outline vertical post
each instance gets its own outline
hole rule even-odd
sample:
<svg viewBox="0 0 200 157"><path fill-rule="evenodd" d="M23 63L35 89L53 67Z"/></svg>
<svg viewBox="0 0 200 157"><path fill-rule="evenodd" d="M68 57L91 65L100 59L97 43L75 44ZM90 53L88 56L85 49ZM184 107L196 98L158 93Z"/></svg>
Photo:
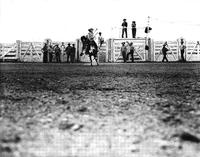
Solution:
<svg viewBox="0 0 200 157"><path fill-rule="evenodd" d="M110 42L109 38L106 42L106 53L105 62L108 62L109 47Z"/></svg>
<svg viewBox="0 0 200 157"><path fill-rule="evenodd" d="M80 41L78 38L76 41L76 51L75 56L76 62L79 62L79 58L80 50L79 52L80 43L79 45Z"/></svg>
<svg viewBox="0 0 200 157"><path fill-rule="evenodd" d="M186 39L185 42L185 47L186 45L185 52L185 61L187 61L187 51L188 47Z"/></svg>
<svg viewBox="0 0 200 157"><path fill-rule="evenodd" d="M147 30L146 37L145 46L148 46L149 48L149 49L144 51L146 52L145 55L146 56L148 56L144 58L148 60L149 60L150 46L148 37L149 33L149 26L150 20L150 16L146 17L148 18L147 21ZM148 57L148 58L147 59L147 57Z"/></svg>
<svg viewBox="0 0 200 157"><path fill-rule="evenodd" d="M110 47L111 51L111 62L115 62L115 58L113 57L115 57L114 50L114 39L111 39L111 49Z"/></svg>
<svg viewBox="0 0 200 157"><path fill-rule="evenodd" d="M17 48L17 53L18 61L21 61L21 41L20 40L16 40Z"/></svg>
<svg viewBox="0 0 200 157"><path fill-rule="evenodd" d="M178 49L177 54L177 58L179 62L181 57L180 52L181 54L180 49L180 44L181 38L179 39L177 39L177 47Z"/></svg>

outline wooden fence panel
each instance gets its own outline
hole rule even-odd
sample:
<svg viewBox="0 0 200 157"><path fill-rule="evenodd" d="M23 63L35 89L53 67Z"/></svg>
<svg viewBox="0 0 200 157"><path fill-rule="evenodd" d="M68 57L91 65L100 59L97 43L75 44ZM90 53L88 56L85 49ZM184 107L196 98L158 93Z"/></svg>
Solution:
<svg viewBox="0 0 200 157"><path fill-rule="evenodd" d="M186 44L186 61L200 61L200 44L198 43L196 42L198 41L187 41Z"/></svg>
<svg viewBox="0 0 200 157"><path fill-rule="evenodd" d="M20 61L25 62L42 62L43 60L43 54L41 50L43 46L43 43L41 42L21 42L20 45L19 44L21 50L19 54L20 58Z"/></svg>
<svg viewBox="0 0 200 157"><path fill-rule="evenodd" d="M132 42L135 49L134 56L134 60L137 61L146 61L147 52L145 50L145 39L143 38L139 39L113 39L112 44L112 62L123 62L123 58L121 52L121 48L122 44L120 43L125 42L125 43L130 42L128 43ZM131 59L127 60L130 61L130 60Z"/></svg>
<svg viewBox="0 0 200 157"><path fill-rule="evenodd" d="M168 45L170 49L171 50L167 52L167 57L169 61L178 61L178 52L179 50L178 45L178 41L167 41ZM162 61L163 56L162 54L162 50L161 52L164 42L166 41L154 41L154 51L153 49L154 57L154 61L158 61L158 62Z"/></svg>
<svg viewBox="0 0 200 157"><path fill-rule="evenodd" d="M0 60L5 61L9 60L10 61L17 61L19 59L17 45L16 43L1 43L0 46Z"/></svg>

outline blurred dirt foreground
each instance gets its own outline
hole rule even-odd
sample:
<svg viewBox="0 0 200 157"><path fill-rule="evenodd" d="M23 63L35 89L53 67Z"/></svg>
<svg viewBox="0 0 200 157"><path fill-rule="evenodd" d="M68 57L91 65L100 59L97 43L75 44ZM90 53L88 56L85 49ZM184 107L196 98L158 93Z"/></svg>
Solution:
<svg viewBox="0 0 200 157"><path fill-rule="evenodd" d="M53 64L31 63L1 63L0 84L1 93L0 96L0 157L200 157L200 63L145 63L123 64L103 64L99 66L90 67L89 64Z"/></svg>

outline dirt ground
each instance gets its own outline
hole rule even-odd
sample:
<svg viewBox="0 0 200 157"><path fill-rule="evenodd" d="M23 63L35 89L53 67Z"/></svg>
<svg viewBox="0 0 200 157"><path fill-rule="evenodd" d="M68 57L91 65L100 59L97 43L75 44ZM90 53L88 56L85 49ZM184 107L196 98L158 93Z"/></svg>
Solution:
<svg viewBox="0 0 200 157"><path fill-rule="evenodd" d="M165 63L103 64L91 67L87 64L65 64L21 63L0 63L0 90L0 157L200 157L200 63Z"/></svg>

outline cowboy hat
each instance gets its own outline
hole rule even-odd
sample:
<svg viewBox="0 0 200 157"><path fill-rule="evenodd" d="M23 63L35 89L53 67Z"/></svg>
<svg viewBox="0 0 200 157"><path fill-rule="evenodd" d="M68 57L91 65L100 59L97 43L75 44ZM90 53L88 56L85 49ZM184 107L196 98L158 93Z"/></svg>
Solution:
<svg viewBox="0 0 200 157"><path fill-rule="evenodd" d="M89 31L93 31L95 29L91 28L89 29L87 30Z"/></svg>

